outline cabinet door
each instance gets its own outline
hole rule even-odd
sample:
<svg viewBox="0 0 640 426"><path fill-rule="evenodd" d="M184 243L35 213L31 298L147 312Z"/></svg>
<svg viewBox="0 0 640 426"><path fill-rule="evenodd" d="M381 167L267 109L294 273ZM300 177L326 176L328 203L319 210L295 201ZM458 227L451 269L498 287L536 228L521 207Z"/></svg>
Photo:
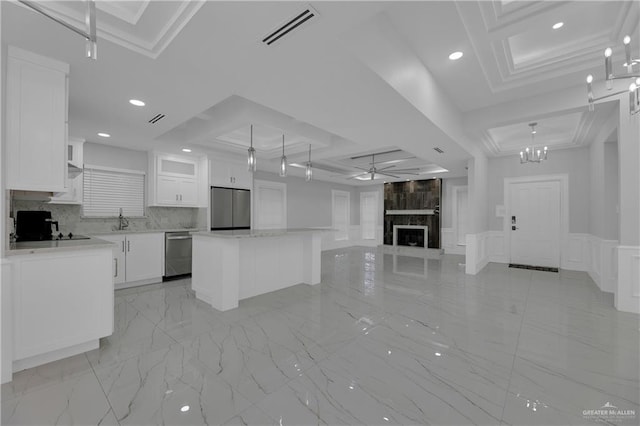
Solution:
<svg viewBox="0 0 640 426"><path fill-rule="evenodd" d="M130 282L155 278L161 278L163 273L164 233L142 233L140 234L128 234L126 238L126 281Z"/></svg>
<svg viewBox="0 0 640 426"><path fill-rule="evenodd" d="M7 189L59 192L65 191L67 166L66 155L67 133L67 81L68 65L11 47L8 54L7 74L6 117Z"/></svg>
<svg viewBox="0 0 640 426"><path fill-rule="evenodd" d="M14 327L14 361L73 346L106 336L113 332L113 284L111 280L110 257L108 250L93 249L80 252L25 256L15 262L16 280L13 287Z"/></svg>
<svg viewBox="0 0 640 426"><path fill-rule="evenodd" d="M198 200L198 186L196 180L186 179L182 179L180 183L180 204L186 206L197 206Z"/></svg>
<svg viewBox="0 0 640 426"><path fill-rule="evenodd" d="M162 176L158 176L157 181L157 189L156 187L157 195L157 204L166 205L177 205L180 203L179 199L181 183L179 178L174 177Z"/></svg>
<svg viewBox="0 0 640 426"><path fill-rule="evenodd" d="M197 174L198 169L197 160L193 159L169 156L162 155L158 155L157 175L160 175L178 177L184 177L194 179L197 177L198 173Z"/></svg>
<svg viewBox="0 0 640 426"><path fill-rule="evenodd" d="M114 283L119 284L125 282L126 264L125 239L125 235L99 235L96 237L114 243L113 252L113 264L112 266Z"/></svg>
<svg viewBox="0 0 640 426"><path fill-rule="evenodd" d="M251 189L253 177L252 178L252 173L248 170L247 166L242 164L232 163L229 167L231 171L232 180L232 184L234 188L247 189Z"/></svg>

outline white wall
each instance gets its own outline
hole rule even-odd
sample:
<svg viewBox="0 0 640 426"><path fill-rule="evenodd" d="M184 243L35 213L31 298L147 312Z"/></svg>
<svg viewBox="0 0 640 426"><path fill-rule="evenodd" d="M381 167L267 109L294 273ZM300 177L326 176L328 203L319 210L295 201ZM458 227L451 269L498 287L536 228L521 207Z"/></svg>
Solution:
<svg viewBox="0 0 640 426"><path fill-rule="evenodd" d="M123 169L136 170L147 172L148 166L148 157L146 151L139 151L105 145L96 143L86 142L84 145L83 160L84 164Z"/></svg>
<svg viewBox="0 0 640 426"><path fill-rule="evenodd" d="M605 208L604 212L605 222L604 220L603 238L609 240L619 240L619 185L618 146L617 142L609 142L604 144L604 185L605 189L604 198L604 204Z"/></svg>
<svg viewBox="0 0 640 426"><path fill-rule="evenodd" d="M495 205L504 205L504 178L511 177L542 175L569 174L569 233L589 233L589 220L587 212L589 211L589 148L573 148L575 149L553 150L549 151L549 159L541 164L520 164L518 156L512 156L493 158L489 159L488 192L489 230L503 230L503 219L495 216Z"/></svg>
<svg viewBox="0 0 640 426"><path fill-rule="evenodd" d="M291 176L283 178L273 172L255 171L254 179L285 183L287 187L287 224L288 228L309 227L332 227L332 208L331 189L350 192L350 207L351 225L359 225L359 193L355 187L314 180L308 182L303 178Z"/></svg>
<svg viewBox="0 0 640 426"><path fill-rule="evenodd" d="M469 233L477 234L485 231L489 229L489 217L488 209L493 210L495 206L492 206L488 197L488 193L491 188L490 172L493 167L486 156L482 155L478 155L468 161L468 177L469 209L471 213L469 220Z"/></svg>

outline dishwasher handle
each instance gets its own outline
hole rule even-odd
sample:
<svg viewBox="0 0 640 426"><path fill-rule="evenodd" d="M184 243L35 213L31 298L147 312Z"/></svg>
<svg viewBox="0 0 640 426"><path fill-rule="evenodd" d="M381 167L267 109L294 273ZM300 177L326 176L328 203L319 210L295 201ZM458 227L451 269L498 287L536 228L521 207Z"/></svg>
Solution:
<svg viewBox="0 0 640 426"><path fill-rule="evenodd" d="M166 239L169 240L179 240L192 239L192 236L190 235L186 235L188 236L167 236Z"/></svg>

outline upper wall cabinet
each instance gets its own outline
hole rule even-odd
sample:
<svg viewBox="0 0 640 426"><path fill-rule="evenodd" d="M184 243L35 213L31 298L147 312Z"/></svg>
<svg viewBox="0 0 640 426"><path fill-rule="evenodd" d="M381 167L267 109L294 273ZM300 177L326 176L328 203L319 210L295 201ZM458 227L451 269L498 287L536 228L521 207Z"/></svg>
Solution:
<svg viewBox="0 0 640 426"><path fill-rule="evenodd" d="M217 158L213 158L210 162L210 185L214 186L245 189L251 189L253 181L251 172L248 171L246 164L238 162L229 161L225 159Z"/></svg>
<svg viewBox="0 0 640 426"><path fill-rule="evenodd" d="M17 48L9 45L7 57L6 102L6 155L5 164L7 172L6 177L8 189L54 192L65 192L67 183L68 87L69 65L58 61Z"/></svg>
<svg viewBox="0 0 640 426"><path fill-rule="evenodd" d="M149 186L148 197L150 206L197 207L206 206L206 193L207 181L201 177L206 176L201 169L207 170L206 159L191 157L187 157L151 152L149 156Z"/></svg>
<svg viewBox="0 0 640 426"><path fill-rule="evenodd" d="M81 205L83 194L83 152L84 140L73 139L69 139L67 150L67 161L68 167L67 188L65 192L55 192L48 203L52 204L70 204Z"/></svg>

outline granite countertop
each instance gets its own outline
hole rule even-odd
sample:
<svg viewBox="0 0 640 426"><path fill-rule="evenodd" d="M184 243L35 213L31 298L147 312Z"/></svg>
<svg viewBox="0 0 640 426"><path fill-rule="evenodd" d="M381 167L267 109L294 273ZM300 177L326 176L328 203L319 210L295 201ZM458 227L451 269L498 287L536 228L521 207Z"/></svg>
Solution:
<svg viewBox="0 0 640 426"><path fill-rule="evenodd" d="M150 229L138 230L128 229L124 230L104 231L97 232L88 234L97 236L104 235L112 235L125 234L148 233L153 233L176 232L182 232L186 231L191 232L198 232L205 231L201 228L174 228L168 229L161 228L157 229Z"/></svg>
<svg viewBox="0 0 640 426"><path fill-rule="evenodd" d="M17 242L10 243L10 247L5 253L5 257L20 255L24 255L64 251L83 250L87 249L111 247L113 243L93 237L88 239L72 240L31 241Z"/></svg>
<svg viewBox="0 0 640 426"><path fill-rule="evenodd" d="M235 230L207 231L197 232L193 233L194 236L200 236L216 238L232 238L230 239L249 238L274 237L295 234L303 234L323 232L329 232L333 229L319 228L288 228L286 229L273 229L257 230L253 229Z"/></svg>

